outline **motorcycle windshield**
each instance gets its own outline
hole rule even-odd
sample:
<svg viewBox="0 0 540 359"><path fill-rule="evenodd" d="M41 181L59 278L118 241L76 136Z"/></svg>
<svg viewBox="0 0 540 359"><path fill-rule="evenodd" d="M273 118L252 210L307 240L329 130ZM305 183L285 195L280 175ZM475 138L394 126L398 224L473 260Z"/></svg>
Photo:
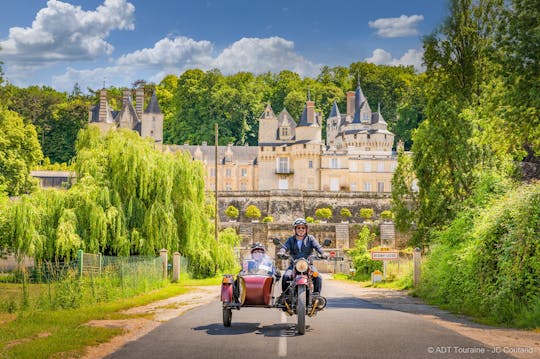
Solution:
<svg viewBox="0 0 540 359"><path fill-rule="evenodd" d="M273 259L268 256L263 256L265 257L259 260L256 260L252 258L244 259L242 263L242 269L241 274L268 275L272 275L274 272L274 268L275 268Z"/></svg>

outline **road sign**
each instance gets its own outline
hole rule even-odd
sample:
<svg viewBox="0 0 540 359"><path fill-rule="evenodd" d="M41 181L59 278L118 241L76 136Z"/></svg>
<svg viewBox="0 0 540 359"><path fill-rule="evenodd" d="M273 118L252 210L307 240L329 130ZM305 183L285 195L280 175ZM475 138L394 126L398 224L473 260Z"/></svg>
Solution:
<svg viewBox="0 0 540 359"><path fill-rule="evenodd" d="M384 261L389 260L398 260L399 258L399 251L372 251L371 254L371 259L374 260L380 260Z"/></svg>
<svg viewBox="0 0 540 359"><path fill-rule="evenodd" d="M334 258L336 256L336 252L334 251L330 251L329 256L331 257L329 258Z"/></svg>

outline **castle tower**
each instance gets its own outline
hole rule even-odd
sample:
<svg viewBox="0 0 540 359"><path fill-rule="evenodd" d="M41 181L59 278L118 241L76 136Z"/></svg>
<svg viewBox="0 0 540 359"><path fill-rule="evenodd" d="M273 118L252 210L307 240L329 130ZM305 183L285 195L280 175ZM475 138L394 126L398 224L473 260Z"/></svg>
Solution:
<svg viewBox="0 0 540 359"><path fill-rule="evenodd" d="M164 116L161 110L154 91L149 103L141 117L141 129L140 133L142 138L147 137L154 138L155 142L162 143L163 141L163 124ZM144 98L139 102L137 102L137 108L139 107L139 103L143 103ZM139 88L137 92L138 95Z"/></svg>

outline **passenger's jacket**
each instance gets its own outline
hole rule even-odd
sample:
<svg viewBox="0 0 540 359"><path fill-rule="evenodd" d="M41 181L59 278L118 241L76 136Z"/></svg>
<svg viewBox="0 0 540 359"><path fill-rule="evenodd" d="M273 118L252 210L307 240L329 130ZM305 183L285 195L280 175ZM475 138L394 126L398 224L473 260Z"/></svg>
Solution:
<svg viewBox="0 0 540 359"><path fill-rule="evenodd" d="M321 246L313 235L308 234L304 237L302 245L300 251L298 247L297 241L295 236L289 237L284 245L285 249L289 252L290 256L295 260L302 257L307 258L313 253L313 250L317 251L319 254L323 255L323 250Z"/></svg>

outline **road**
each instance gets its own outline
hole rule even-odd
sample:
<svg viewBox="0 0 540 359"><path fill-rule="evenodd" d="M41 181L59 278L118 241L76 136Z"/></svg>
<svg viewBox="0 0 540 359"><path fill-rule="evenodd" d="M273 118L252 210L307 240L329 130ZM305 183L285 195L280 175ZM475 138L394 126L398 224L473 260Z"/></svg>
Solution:
<svg viewBox="0 0 540 359"><path fill-rule="evenodd" d="M239 311L233 311L232 327L226 328L222 325L221 302L214 302L194 309L175 319L168 321L137 341L128 343L106 358L140 358L144 359L167 358L281 358L403 358L511 358L503 352L497 353L494 349L416 315L384 308L353 296L338 282L326 280L322 292L328 299L328 307L316 316L307 320L308 327L304 336L295 333L296 316L290 317L276 309L243 308Z"/></svg>

